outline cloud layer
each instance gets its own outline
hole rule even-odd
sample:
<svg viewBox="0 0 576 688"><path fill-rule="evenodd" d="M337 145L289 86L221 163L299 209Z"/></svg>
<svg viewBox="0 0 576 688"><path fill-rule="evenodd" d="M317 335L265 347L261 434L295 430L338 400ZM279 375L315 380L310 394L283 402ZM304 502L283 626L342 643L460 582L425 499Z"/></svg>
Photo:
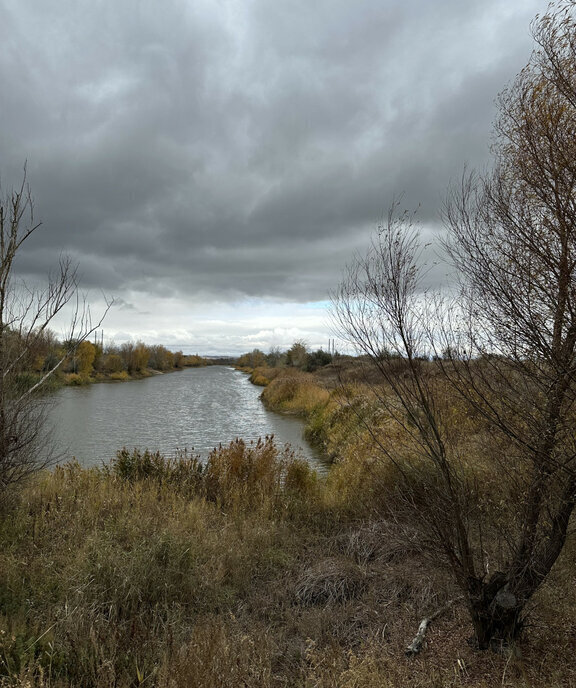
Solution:
<svg viewBox="0 0 576 688"><path fill-rule="evenodd" d="M119 4L81 0L2 0L3 40L0 44L0 171L5 184L18 180L25 159L42 227L21 255L20 270L31 276L43 275L64 250L79 262L84 287L115 296L120 304L107 319L110 336L141 336L168 341L174 334L199 348L240 350L254 338L263 346L275 344L273 330L316 338L328 337L316 308L314 326L301 313L306 304L325 300L354 249L361 249L393 197L403 193L407 207L420 206L420 220L433 230L446 186L468 164L477 168L489 163L488 145L496 95L527 61L531 48L529 21L546 6L534 1L465 3L454 0L371 0L345 1L187 0L127 0ZM271 326L254 321L273 313L284 321ZM205 324L220 320L221 338Z"/></svg>

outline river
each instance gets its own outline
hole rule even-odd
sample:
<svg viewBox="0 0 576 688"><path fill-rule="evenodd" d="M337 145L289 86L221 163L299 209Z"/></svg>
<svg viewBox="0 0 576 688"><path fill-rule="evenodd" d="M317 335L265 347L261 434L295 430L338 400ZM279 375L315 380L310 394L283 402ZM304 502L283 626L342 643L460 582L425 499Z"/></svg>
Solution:
<svg viewBox="0 0 576 688"><path fill-rule="evenodd" d="M93 384L85 387L66 387L57 391L48 417L49 425L53 425L53 440L62 462L74 457L83 465L88 466L110 460L121 447L158 450L171 457L181 448L205 458L214 447L227 444L239 436L247 441L273 434L279 444L289 443L297 452L316 466L322 465L321 457L303 438L303 422L296 418L283 416L266 410L260 399L261 388L252 385L246 375L230 367L212 366L203 368L193 368L130 382Z"/></svg>

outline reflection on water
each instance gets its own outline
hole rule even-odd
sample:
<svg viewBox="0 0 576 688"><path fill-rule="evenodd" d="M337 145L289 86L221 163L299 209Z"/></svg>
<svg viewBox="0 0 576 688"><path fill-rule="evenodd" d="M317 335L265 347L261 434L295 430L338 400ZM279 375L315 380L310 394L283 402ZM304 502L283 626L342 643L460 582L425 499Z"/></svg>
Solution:
<svg viewBox="0 0 576 688"><path fill-rule="evenodd" d="M303 424L300 420L266 411L259 398L262 389L251 384L245 374L228 367L212 366L181 371L137 381L62 388L55 395L55 404L48 417L54 427L54 439L65 461L75 456L82 465L93 465L112 458L121 447L159 450L171 456L179 449L186 449L206 457L209 451L220 444L227 444L239 436L250 441L273 433L278 442L291 444L302 455L317 466L321 459L302 437Z"/></svg>

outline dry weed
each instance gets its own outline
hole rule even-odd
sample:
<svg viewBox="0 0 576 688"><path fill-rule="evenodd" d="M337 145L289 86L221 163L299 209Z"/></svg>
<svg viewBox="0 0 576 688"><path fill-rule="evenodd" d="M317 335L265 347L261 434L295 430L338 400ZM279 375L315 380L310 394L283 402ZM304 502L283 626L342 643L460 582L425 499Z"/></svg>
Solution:
<svg viewBox="0 0 576 688"><path fill-rule="evenodd" d="M359 567L348 559L341 559L332 557L323 560L305 569L299 577L296 583L294 592L296 600L301 604L306 606L326 604L330 602L341 602L360 596L365 587L365 574Z"/></svg>

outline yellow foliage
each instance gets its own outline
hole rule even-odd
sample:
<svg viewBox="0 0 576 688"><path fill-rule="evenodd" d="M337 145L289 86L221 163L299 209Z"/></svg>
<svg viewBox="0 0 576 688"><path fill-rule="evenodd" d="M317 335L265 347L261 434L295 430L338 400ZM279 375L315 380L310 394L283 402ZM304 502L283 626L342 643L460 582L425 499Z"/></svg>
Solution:
<svg viewBox="0 0 576 688"><path fill-rule="evenodd" d="M103 362L103 370L108 373L113 374L124 372L124 364L122 359L120 355L116 353L109 353L105 355ZM123 379L128 379L127 377Z"/></svg>
<svg viewBox="0 0 576 688"><path fill-rule="evenodd" d="M134 363L134 371L140 372L146 369L148 365L149 353L148 347L144 343L139 341L136 345L134 349L133 355Z"/></svg>
<svg viewBox="0 0 576 688"><path fill-rule="evenodd" d="M64 381L66 385L73 386L77 386L87 384L89 383L89 378L80 375L76 373L69 373L64 376Z"/></svg>
<svg viewBox="0 0 576 688"><path fill-rule="evenodd" d="M75 357L76 359L76 372L82 377L88 377L93 371L93 365L96 355L96 348L89 340L84 340L77 348Z"/></svg>
<svg viewBox="0 0 576 688"><path fill-rule="evenodd" d="M208 360L202 357L197 354L185 356L182 356L181 352L176 352L174 355L174 363L175 367L179 367L182 365L189 367L200 367L208 365Z"/></svg>
<svg viewBox="0 0 576 688"><path fill-rule="evenodd" d="M110 379L112 380L121 381L125 381L130 379L130 377L127 371L123 370L122 371L114 372L110 374Z"/></svg>
<svg viewBox="0 0 576 688"><path fill-rule="evenodd" d="M38 372L42 371L45 363L46 358L45 356L41 354L37 354L34 358L31 366L33 371Z"/></svg>

